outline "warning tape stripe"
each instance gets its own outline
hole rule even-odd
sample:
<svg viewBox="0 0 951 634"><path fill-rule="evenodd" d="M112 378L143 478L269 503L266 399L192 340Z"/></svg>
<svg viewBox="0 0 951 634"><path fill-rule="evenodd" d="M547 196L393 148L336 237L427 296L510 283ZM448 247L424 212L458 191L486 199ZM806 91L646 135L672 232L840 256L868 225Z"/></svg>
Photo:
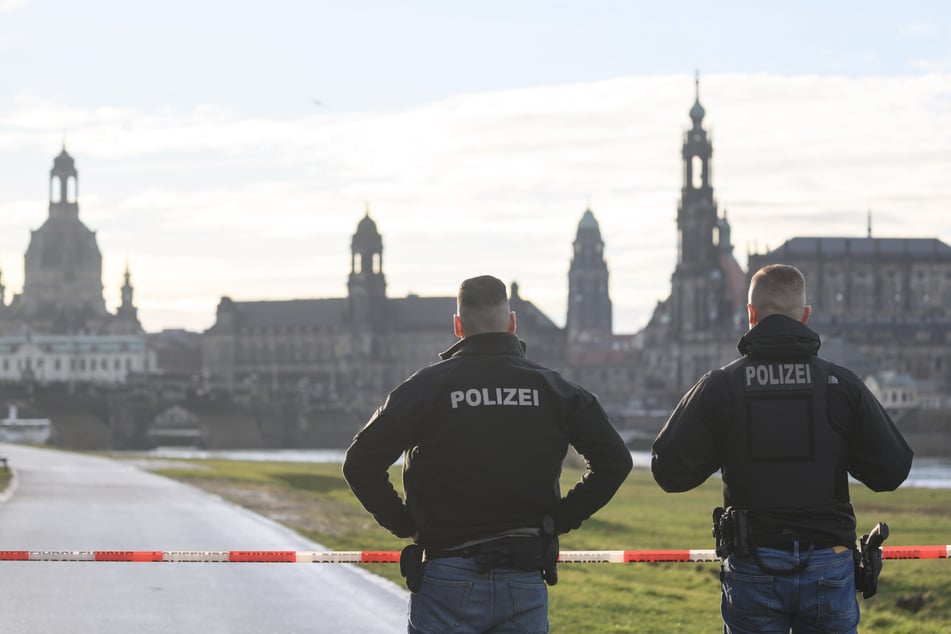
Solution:
<svg viewBox="0 0 951 634"><path fill-rule="evenodd" d="M0 552L0 561L71 561L75 562L94 561L117 562L220 562L295 563L398 563L400 551L151 551L42 551L6 550ZM691 549L687 550L621 550L599 551L561 551L559 561L563 563L651 563L674 562L716 562L720 560L714 549ZM951 559L951 545L928 545L924 546L882 546L883 558L900 560L927 559Z"/></svg>

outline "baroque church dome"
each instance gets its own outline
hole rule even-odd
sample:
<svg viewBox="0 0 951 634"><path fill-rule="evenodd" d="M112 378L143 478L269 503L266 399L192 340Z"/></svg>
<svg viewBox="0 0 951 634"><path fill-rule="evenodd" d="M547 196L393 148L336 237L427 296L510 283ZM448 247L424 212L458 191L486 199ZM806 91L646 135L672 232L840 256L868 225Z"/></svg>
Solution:
<svg viewBox="0 0 951 634"><path fill-rule="evenodd" d="M32 231L29 245L24 258L24 290L11 307L16 316L48 332L88 332L98 330L102 320L108 316L103 298L102 271L102 256L97 243L95 232L86 227L79 218L77 196L77 175L74 160L64 149L55 159L50 175L50 193L49 216L39 229Z"/></svg>

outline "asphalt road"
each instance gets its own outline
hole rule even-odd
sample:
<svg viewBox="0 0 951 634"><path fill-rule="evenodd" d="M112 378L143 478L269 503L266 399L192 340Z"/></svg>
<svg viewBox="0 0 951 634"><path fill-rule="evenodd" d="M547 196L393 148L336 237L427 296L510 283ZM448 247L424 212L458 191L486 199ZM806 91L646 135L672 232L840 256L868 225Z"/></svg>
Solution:
<svg viewBox="0 0 951 634"><path fill-rule="evenodd" d="M353 564L54 562L0 561L0 633L192 633L213 634L326 632L364 634L406 632L406 590L369 573ZM327 550L276 523L196 489L110 459L0 443L0 455L7 456L17 475L17 487L0 508L0 550L155 550Z"/></svg>

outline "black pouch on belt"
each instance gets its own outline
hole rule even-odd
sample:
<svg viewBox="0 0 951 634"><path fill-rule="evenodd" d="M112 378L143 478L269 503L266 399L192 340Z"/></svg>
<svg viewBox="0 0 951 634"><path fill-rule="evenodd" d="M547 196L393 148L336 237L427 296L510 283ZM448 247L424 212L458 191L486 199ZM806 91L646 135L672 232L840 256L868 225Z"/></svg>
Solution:
<svg viewBox="0 0 951 634"><path fill-rule="evenodd" d="M407 587L411 592L418 592L421 585L423 573L423 557L424 551L423 547L418 544L413 543L408 545L402 549L400 556L400 570L401 574L405 579Z"/></svg>

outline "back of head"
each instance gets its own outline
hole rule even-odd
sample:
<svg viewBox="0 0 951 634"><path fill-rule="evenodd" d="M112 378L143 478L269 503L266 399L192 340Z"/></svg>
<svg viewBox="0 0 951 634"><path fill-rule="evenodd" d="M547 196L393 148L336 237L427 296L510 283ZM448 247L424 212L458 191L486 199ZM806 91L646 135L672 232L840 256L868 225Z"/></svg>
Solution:
<svg viewBox="0 0 951 634"><path fill-rule="evenodd" d="M805 280L799 269L791 265L779 264L772 264L759 269L752 277L749 292L749 304L753 306L759 319L775 314L781 314L797 320L802 319L806 305Z"/></svg>
<svg viewBox="0 0 951 634"><path fill-rule="evenodd" d="M457 298L457 310L463 331L466 336L487 332L507 332L509 328L510 310L505 283L489 274L467 279L460 285Z"/></svg>

